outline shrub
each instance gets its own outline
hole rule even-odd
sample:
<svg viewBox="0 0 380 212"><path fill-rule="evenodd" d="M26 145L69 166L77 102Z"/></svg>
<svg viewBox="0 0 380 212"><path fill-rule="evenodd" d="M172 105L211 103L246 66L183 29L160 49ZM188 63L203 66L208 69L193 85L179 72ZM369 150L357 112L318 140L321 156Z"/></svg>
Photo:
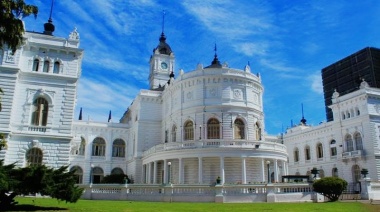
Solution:
<svg viewBox="0 0 380 212"><path fill-rule="evenodd" d="M112 175L108 175L104 177L101 183L108 184L119 184L130 183L130 180L127 175L123 174L110 174Z"/></svg>
<svg viewBox="0 0 380 212"><path fill-rule="evenodd" d="M329 200L333 202L338 200L343 191L345 190L347 186L347 182L344 180L340 178L336 177L326 177L315 181L313 184L314 191L320 193L326 197L330 199Z"/></svg>

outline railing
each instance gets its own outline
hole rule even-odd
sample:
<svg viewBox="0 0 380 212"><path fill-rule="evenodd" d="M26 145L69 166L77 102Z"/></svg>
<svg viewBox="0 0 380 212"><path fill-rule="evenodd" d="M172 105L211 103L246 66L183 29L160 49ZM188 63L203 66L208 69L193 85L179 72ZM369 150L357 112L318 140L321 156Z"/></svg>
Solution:
<svg viewBox="0 0 380 212"><path fill-rule="evenodd" d="M361 157L362 155L362 150L354 150L356 151L344 152L342 153L342 157L345 158Z"/></svg>
<svg viewBox="0 0 380 212"><path fill-rule="evenodd" d="M176 142L166 143L157 145L143 152L143 156L147 156L156 153L165 151L185 149L204 148L216 148L214 147L223 148L250 148L259 150L270 151L277 151L286 153L286 147L282 144L271 142L256 141L238 140L216 140L208 139L210 140L205 140Z"/></svg>
<svg viewBox="0 0 380 212"><path fill-rule="evenodd" d="M87 199L129 200L148 201L171 201L194 202L232 202L236 201L245 202L252 202L252 200L259 202L273 201L280 202L288 202L311 201L315 200L315 193L313 192L312 185L307 183L276 183L274 184L238 184L212 185L204 185L200 184L192 185L177 185L173 184L163 185L141 184L102 184L80 185L85 190L83 194L82 198Z"/></svg>
<svg viewBox="0 0 380 212"><path fill-rule="evenodd" d="M43 126L29 126L28 129L28 131L39 132L43 132L45 133L47 129L47 127Z"/></svg>

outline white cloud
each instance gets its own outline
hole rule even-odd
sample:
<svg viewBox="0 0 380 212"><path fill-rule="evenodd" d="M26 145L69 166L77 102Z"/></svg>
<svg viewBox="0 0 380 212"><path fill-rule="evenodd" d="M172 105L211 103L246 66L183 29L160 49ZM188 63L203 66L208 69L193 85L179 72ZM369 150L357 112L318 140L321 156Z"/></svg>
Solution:
<svg viewBox="0 0 380 212"><path fill-rule="evenodd" d="M105 78L101 79L92 79L81 77L78 88L78 94L77 111L81 106L86 114L85 117L89 115L92 120L99 121L106 120L105 115L108 115L108 111L112 109L113 117L119 119L132 101L140 89L132 86L126 83L122 83L116 80L110 80Z"/></svg>
<svg viewBox="0 0 380 212"><path fill-rule="evenodd" d="M311 83L311 87L312 91L316 92L318 94L323 94L323 87L322 82L321 73L322 72L318 71L314 74L309 76L308 78Z"/></svg>

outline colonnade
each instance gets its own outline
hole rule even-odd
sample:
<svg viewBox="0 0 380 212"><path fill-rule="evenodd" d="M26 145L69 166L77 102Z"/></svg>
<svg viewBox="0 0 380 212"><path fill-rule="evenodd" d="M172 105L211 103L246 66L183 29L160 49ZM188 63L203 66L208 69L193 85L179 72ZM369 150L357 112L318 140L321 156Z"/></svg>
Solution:
<svg viewBox="0 0 380 212"><path fill-rule="evenodd" d="M170 172L176 172L177 176L176 176L178 184L185 184L184 177L184 158L176 158L170 159L157 160L143 164L143 183L150 184L156 184L161 183L165 184L172 183L171 179L174 173ZM283 176L288 174L288 163L284 160L264 158L254 158L259 160L259 169L260 175L259 179L255 179L256 181L261 182L280 182L279 175ZM241 177L235 176L241 179L241 184L247 184L247 161L246 161L248 157L241 157ZM210 181L210 179L203 179L203 157L198 157L198 177L197 182L202 185L205 181ZM219 157L219 165L220 163L219 171L220 183L223 184L225 183L225 157ZM158 163L160 163L163 169L161 173L161 179L158 183ZM172 170L172 162L178 161L178 170ZM273 173L273 178L270 177ZM237 172L236 175L240 175Z"/></svg>

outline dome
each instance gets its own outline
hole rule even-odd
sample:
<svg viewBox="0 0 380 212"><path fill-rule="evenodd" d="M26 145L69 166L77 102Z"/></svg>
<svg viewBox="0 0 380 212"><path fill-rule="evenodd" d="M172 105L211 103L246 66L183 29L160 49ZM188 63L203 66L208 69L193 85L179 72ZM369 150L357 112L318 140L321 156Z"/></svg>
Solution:
<svg viewBox="0 0 380 212"><path fill-rule="evenodd" d="M162 54L170 55L172 52L171 48L166 42L166 38L163 32L162 33L159 39L159 41L160 41L158 45L154 50L155 53L158 50L159 53Z"/></svg>

